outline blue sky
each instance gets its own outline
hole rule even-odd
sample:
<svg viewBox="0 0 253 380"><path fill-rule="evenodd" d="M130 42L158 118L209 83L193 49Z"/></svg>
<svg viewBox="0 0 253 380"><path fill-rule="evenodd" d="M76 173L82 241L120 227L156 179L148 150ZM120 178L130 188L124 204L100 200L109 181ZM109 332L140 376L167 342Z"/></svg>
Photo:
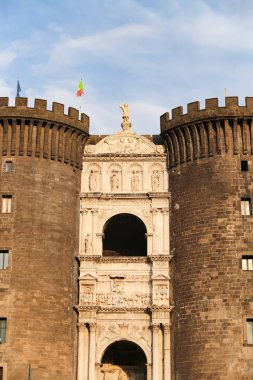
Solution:
<svg viewBox="0 0 253 380"><path fill-rule="evenodd" d="M224 102L224 87L229 95L238 96L242 105L246 96L253 96L253 0L73 0L9 0L0 2L0 96L9 96L13 105L16 92L16 84L19 77L22 90L21 95L29 98L29 105L33 105L34 98L47 99L50 107L52 101L64 103L66 107L71 106L79 108L90 116L90 134L114 133L120 129L121 116L120 101L129 103L133 128L137 133L148 134L158 134L160 129L160 115L180 105L186 106L188 102L199 100L203 108L205 98L218 97L222 106ZM86 93L80 98L75 97L78 83L82 77Z"/></svg>

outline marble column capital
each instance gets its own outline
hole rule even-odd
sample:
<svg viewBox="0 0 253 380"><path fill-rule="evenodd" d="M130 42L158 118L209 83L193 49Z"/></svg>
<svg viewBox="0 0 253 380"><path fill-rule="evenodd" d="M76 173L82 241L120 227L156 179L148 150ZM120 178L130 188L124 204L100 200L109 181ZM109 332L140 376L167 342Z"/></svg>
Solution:
<svg viewBox="0 0 253 380"><path fill-rule="evenodd" d="M169 333L170 332L171 324L169 323L164 323L163 325L162 323L163 329L163 330L165 333Z"/></svg>
<svg viewBox="0 0 253 380"><path fill-rule="evenodd" d="M160 329L160 324L158 323L152 323L151 327L153 332L156 333L158 333Z"/></svg>
<svg viewBox="0 0 253 380"><path fill-rule="evenodd" d="M89 325L90 332L95 332L96 327L96 323L94 322L90 322Z"/></svg>

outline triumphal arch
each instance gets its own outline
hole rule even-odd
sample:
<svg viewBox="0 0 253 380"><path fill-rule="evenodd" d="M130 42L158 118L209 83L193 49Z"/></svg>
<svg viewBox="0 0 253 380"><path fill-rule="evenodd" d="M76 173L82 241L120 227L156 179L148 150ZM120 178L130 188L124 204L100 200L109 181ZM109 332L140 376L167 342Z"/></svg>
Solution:
<svg viewBox="0 0 253 380"><path fill-rule="evenodd" d="M122 130L112 135L91 140L85 148L83 167L80 209L80 245L78 258L80 263L78 316L78 380L170 380L170 313L173 307L170 303L169 250L169 204L168 181L166 166L166 155L162 142L154 143L153 138L137 135L131 128L128 107L125 103L122 107Z"/></svg>

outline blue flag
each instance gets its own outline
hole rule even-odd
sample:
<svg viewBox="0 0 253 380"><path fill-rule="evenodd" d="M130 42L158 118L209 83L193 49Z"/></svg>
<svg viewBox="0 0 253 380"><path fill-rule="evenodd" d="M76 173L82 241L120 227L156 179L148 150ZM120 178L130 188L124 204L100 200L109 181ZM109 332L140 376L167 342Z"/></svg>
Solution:
<svg viewBox="0 0 253 380"><path fill-rule="evenodd" d="M17 93L16 97L20 97L21 87L18 79L17 84Z"/></svg>
<svg viewBox="0 0 253 380"><path fill-rule="evenodd" d="M28 380L32 380L32 370L31 365L29 365L28 378Z"/></svg>

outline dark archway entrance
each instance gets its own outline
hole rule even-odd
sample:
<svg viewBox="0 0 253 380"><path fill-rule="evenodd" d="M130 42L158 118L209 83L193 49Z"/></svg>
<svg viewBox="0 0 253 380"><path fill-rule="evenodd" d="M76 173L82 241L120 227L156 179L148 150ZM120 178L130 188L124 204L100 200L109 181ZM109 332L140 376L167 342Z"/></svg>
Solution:
<svg viewBox="0 0 253 380"><path fill-rule="evenodd" d="M111 380L117 379L118 380L147 380L147 361L146 356L142 349L136 344L132 342L126 340L122 340L113 343L108 347L103 356L101 363L101 369L102 379Z"/></svg>
<svg viewBox="0 0 253 380"><path fill-rule="evenodd" d="M104 229L103 252L103 256L147 256L146 228L143 222L137 217L131 214L123 213L114 216L108 220L106 224Z"/></svg>

